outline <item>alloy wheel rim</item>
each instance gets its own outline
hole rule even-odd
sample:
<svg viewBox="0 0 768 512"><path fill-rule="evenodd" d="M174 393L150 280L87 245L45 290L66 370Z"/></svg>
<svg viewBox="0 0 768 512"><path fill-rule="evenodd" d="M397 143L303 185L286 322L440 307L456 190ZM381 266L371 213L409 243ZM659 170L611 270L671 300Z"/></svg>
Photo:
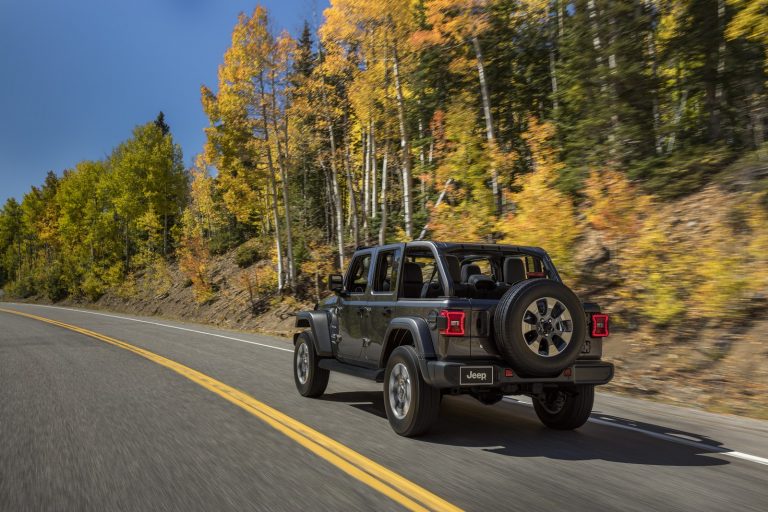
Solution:
<svg viewBox="0 0 768 512"><path fill-rule="evenodd" d="M306 343L301 343L298 349L296 357L296 367L297 377L300 383L304 385L307 381L309 372L309 356L308 349Z"/></svg>
<svg viewBox="0 0 768 512"><path fill-rule="evenodd" d="M548 393L539 399L539 401L544 410L550 414L556 414L560 413L565 405L567 398L562 391Z"/></svg>
<svg viewBox="0 0 768 512"><path fill-rule="evenodd" d="M405 418L408 413L411 403L412 394L411 389L411 379L407 367L402 363L397 363L393 368L390 374L388 390L389 390L389 402L391 410L397 419L401 420Z"/></svg>
<svg viewBox="0 0 768 512"><path fill-rule="evenodd" d="M573 336L573 318L567 307L560 300L550 297L542 297L531 302L524 312L521 324L523 338L531 351L542 357L554 357L566 350Z"/></svg>

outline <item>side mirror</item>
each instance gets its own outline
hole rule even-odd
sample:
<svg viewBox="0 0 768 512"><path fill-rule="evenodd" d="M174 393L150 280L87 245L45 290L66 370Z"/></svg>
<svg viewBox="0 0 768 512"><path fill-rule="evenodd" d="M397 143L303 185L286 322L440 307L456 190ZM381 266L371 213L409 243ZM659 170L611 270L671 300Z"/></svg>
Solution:
<svg viewBox="0 0 768 512"><path fill-rule="evenodd" d="M343 276L339 274L332 274L328 276L328 288L335 293L340 294L343 292L344 286L343 280Z"/></svg>

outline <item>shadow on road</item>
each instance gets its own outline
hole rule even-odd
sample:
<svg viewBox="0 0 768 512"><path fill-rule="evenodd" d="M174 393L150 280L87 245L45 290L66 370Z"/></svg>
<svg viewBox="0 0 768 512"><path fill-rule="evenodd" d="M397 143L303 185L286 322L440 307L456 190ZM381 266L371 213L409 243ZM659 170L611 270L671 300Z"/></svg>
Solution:
<svg viewBox="0 0 768 512"><path fill-rule="evenodd" d="M329 401L346 403L358 409L380 417L386 420L386 414L383 401L383 392L359 391L353 392L341 392L324 395L319 399Z"/></svg>
<svg viewBox="0 0 768 512"><path fill-rule="evenodd" d="M419 442L478 449L495 454L517 457L544 457L556 460L578 461L583 460L601 460L628 464L670 466L710 466L727 465L728 461L709 456L714 452L726 451L718 441L693 433L670 429L660 425L639 422L595 412L591 417L601 421L674 437L690 442L705 444L711 448L691 446L654 438L642 433L591 422L577 431L555 431L542 426L531 407L506 403L494 406L485 406L468 397L444 397L439 421L430 433L415 440ZM346 403L355 408L386 420L382 393L373 391L329 393L321 399L335 402Z"/></svg>

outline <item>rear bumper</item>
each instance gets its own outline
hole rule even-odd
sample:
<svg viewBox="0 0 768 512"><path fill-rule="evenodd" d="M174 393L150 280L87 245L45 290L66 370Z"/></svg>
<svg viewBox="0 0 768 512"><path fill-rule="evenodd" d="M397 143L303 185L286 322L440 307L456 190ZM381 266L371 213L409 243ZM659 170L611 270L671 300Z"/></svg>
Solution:
<svg viewBox="0 0 768 512"><path fill-rule="evenodd" d="M446 361L424 361L425 365L421 367L425 379L433 386L439 388L472 388L477 389L495 387L506 387L514 385L543 384L574 385L588 384L597 385L607 384L614 376L614 364L601 361L578 361L555 377L520 377L509 368L495 364L484 364L480 362L467 363ZM490 382L469 384L460 382L461 369L477 368L479 372L491 369L492 375Z"/></svg>

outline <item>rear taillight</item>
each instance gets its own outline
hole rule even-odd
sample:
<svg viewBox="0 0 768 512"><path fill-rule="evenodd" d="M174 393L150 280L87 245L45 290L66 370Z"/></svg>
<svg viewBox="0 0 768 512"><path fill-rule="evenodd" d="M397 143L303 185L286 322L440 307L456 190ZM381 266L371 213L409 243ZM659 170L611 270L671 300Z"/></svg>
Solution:
<svg viewBox="0 0 768 512"><path fill-rule="evenodd" d="M464 326L465 322L465 311L460 311L442 310L439 316L446 318L445 328L439 331L439 333L448 336L465 336L465 330Z"/></svg>
<svg viewBox="0 0 768 512"><path fill-rule="evenodd" d="M609 334L609 319L608 315L604 314L592 314L592 322L591 337L607 337Z"/></svg>

